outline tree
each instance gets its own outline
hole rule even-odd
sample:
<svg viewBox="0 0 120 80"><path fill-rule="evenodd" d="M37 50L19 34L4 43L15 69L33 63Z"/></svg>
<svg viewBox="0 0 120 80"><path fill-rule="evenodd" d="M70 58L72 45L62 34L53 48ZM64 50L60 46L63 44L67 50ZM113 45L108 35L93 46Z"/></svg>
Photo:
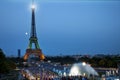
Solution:
<svg viewBox="0 0 120 80"><path fill-rule="evenodd" d="M15 63L11 61L6 59L4 52L3 53L2 49L0 49L0 73L6 73L10 71L11 69L15 69L16 67Z"/></svg>
<svg viewBox="0 0 120 80"><path fill-rule="evenodd" d="M9 64L7 64L5 56L1 48L0 51L0 73L4 73L9 71L9 68L6 66Z"/></svg>
<svg viewBox="0 0 120 80"><path fill-rule="evenodd" d="M5 56L1 48L0 49L0 61L5 60Z"/></svg>
<svg viewBox="0 0 120 80"><path fill-rule="evenodd" d="M104 58L99 61L99 66L103 67L107 67L107 59Z"/></svg>

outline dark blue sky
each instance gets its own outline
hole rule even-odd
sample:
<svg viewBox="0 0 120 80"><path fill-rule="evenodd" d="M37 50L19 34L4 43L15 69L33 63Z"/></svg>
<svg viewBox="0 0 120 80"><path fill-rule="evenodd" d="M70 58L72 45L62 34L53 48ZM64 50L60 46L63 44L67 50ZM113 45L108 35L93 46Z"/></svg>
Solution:
<svg viewBox="0 0 120 80"><path fill-rule="evenodd" d="M36 21L37 35L40 46L43 51L44 55L57 55L61 54L66 55L71 54L69 55L76 54L95 54L99 53L110 54L114 54L120 53L120 1L110 0L103 1L95 0L45 0L36 0L35 3L37 5L36 14ZM24 55L25 51L25 50L28 46L30 29L31 27L31 8L30 10L31 1L29 0L0 0L0 46L4 51L6 55L17 55L17 49L21 49L21 54ZM28 32L28 35L25 35L26 32Z"/></svg>

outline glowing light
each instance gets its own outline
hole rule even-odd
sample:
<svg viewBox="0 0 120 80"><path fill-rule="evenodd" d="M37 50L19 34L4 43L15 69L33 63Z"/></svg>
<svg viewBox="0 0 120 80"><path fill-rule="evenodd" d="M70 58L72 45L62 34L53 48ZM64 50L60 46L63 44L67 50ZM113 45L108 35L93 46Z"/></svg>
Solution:
<svg viewBox="0 0 120 80"><path fill-rule="evenodd" d="M84 76L87 74L83 73L83 77Z"/></svg>
<svg viewBox="0 0 120 80"><path fill-rule="evenodd" d="M34 9L36 8L36 5L34 4L32 4L31 8Z"/></svg>
<svg viewBox="0 0 120 80"><path fill-rule="evenodd" d="M84 62L80 63L77 63L73 64L73 65L70 70L69 75L70 76L83 75L84 76L88 75L89 77L89 74L96 75L98 76L98 73L90 66L88 65L90 64L87 64Z"/></svg>
<svg viewBox="0 0 120 80"><path fill-rule="evenodd" d="M25 34L28 35L27 31Z"/></svg>
<svg viewBox="0 0 120 80"><path fill-rule="evenodd" d="M86 64L87 63L83 62L82 65L85 66Z"/></svg>
<svg viewBox="0 0 120 80"><path fill-rule="evenodd" d="M79 70L79 66L75 65L71 68L70 73L70 75L74 76L81 75L80 71Z"/></svg>
<svg viewBox="0 0 120 80"><path fill-rule="evenodd" d="M63 75L66 76L66 72L64 72Z"/></svg>

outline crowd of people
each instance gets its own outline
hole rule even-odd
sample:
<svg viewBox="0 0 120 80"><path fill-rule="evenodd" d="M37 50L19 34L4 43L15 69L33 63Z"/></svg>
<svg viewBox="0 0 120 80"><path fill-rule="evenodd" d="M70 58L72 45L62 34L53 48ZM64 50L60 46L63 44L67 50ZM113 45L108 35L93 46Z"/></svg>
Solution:
<svg viewBox="0 0 120 80"><path fill-rule="evenodd" d="M87 77L79 76L69 76L59 75L58 73L51 71L55 68L56 68L60 70L61 69L62 71L63 67L62 66L49 64L50 63L33 63L29 65L32 65L21 70L21 72L23 76L24 77L29 79L30 80L88 80Z"/></svg>

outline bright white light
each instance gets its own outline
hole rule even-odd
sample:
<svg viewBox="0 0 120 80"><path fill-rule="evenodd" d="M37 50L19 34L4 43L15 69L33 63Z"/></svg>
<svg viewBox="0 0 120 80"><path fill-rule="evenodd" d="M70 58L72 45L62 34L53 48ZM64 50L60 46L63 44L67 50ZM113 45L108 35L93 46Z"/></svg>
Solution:
<svg viewBox="0 0 120 80"><path fill-rule="evenodd" d="M82 65L85 66L86 64L87 63L83 62Z"/></svg>
<svg viewBox="0 0 120 80"><path fill-rule="evenodd" d="M90 64L87 64L84 62L80 63L76 63L72 65L74 66L71 67L69 75L72 76L81 75L85 76L84 75L86 76L87 74L89 77L89 74L96 75L98 76L98 73L90 66L88 65Z"/></svg>
<svg viewBox="0 0 120 80"><path fill-rule="evenodd" d="M83 73L83 76L87 75L85 74L87 73Z"/></svg>
<svg viewBox="0 0 120 80"><path fill-rule="evenodd" d="M63 75L66 76L66 72L64 72Z"/></svg>
<svg viewBox="0 0 120 80"><path fill-rule="evenodd" d="M25 34L28 35L27 31Z"/></svg>
<svg viewBox="0 0 120 80"><path fill-rule="evenodd" d="M75 65L71 68L70 73L70 75L75 76L80 75L79 68L77 65Z"/></svg>
<svg viewBox="0 0 120 80"><path fill-rule="evenodd" d="M36 8L36 5L34 4L32 4L31 8L34 9Z"/></svg>

